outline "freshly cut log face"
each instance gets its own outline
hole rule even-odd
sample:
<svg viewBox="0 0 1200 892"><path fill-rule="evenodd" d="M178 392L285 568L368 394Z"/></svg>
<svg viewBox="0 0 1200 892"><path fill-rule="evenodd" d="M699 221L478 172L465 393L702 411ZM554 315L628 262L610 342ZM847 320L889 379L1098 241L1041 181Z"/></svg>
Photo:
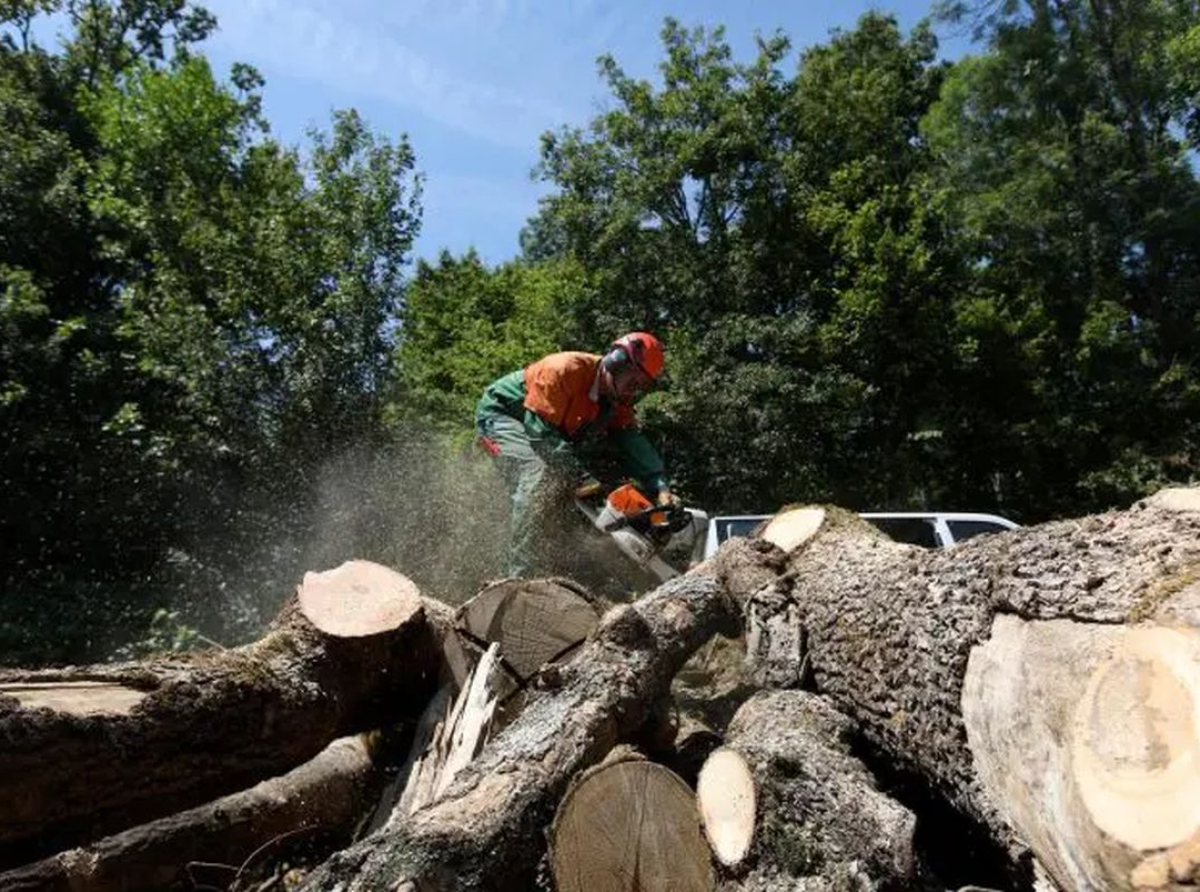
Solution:
<svg viewBox="0 0 1200 892"><path fill-rule="evenodd" d="M694 795L683 781L663 766L636 758L605 763L583 775L561 804L552 830L552 866L557 892L707 892L715 887L709 851L702 835Z"/></svg>
<svg viewBox="0 0 1200 892"><path fill-rule="evenodd" d="M736 866L745 858L753 841L756 819L756 793L752 774L745 760L737 752L723 747L713 752L700 771L697 787L697 801L706 835L719 861L726 866Z"/></svg>
<svg viewBox="0 0 1200 892"><path fill-rule="evenodd" d="M781 513L772 519L759 537L777 546L785 553L790 553L814 536L825 522L825 511L820 508L798 508Z"/></svg>
<svg viewBox="0 0 1200 892"><path fill-rule="evenodd" d="M146 692L112 682L89 681L63 682L0 683L0 695L14 698L23 709L47 709L78 716L107 715L126 715L147 696Z"/></svg>
<svg viewBox="0 0 1200 892"><path fill-rule="evenodd" d="M298 590L298 600L304 616L320 631L339 637L363 637L398 628L412 618L421 608L421 598L416 586L406 577L386 567L368 561L352 560L326 572L307 572Z"/></svg>
<svg viewBox="0 0 1200 892"><path fill-rule="evenodd" d="M1019 828L1057 877L1072 877L1079 888L1100 888L1103 871L1126 877L1130 888L1154 888L1185 880L1200 866L1200 636L1193 631L1152 626L1128 627L1078 624L1064 620L1031 622L1001 615L993 627L991 639L971 654L963 695L964 716L979 772L1008 820ZM1108 842L1101 848L1096 844L1098 830ZM1104 852L1106 864L1102 868L1096 852Z"/></svg>
<svg viewBox="0 0 1200 892"><path fill-rule="evenodd" d="M595 607L577 591L556 579L509 579L490 584L464 605L460 612L459 627L471 644L480 649L497 642L506 667L517 676L516 681L522 684L544 665L568 654L586 639L600 621Z"/></svg>

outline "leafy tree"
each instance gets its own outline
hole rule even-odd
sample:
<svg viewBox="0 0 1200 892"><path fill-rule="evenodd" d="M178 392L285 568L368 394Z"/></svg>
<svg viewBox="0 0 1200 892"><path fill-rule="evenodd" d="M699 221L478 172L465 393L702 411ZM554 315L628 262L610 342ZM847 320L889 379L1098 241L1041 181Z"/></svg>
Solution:
<svg viewBox="0 0 1200 892"><path fill-rule="evenodd" d="M567 307L585 297L591 289L586 276L577 263L565 260L534 264L515 262L488 269L473 250L457 258L443 251L436 264L420 261L408 291L398 355L398 395L389 413L395 423L416 422L438 430L460 433L470 429L475 406L485 386L501 374L521 368L544 354L569 347L596 350L596 345L571 343L571 333L564 325Z"/></svg>
<svg viewBox="0 0 1200 892"><path fill-rule="evenodd" d="M946 13L957 18L973 14L989 51L958 64L925 128L939 158L939 182L975 265L975 297L964 313L964 376L970 392L982 395L967 417L1015 500L1036 514L1082 511L1128 500L1169 478L1195 474L1195 439L1200 411L1195 334L1200 310L1200 193L1180 135L1192 120L1193 99L1181 88L1177 60L1200 13L1196 3L1059 0L956 6Z"/></svg>
<svg viewBox="0 0 1200 892"><path fill-rule="evenodd" d="M234 600L200 596L204 587L237 599L226 573L268 581L280 567L237 570L264 541L300 541L307 532L312 473L349 444L382 436L380 413L402 293L401 271L419 224L420 181L408 143L378 138L354 112L336 113L329 133L315 133L305 157L266 138L257 72L235 65L230 85L219 83L192 45L212 29L211 15L175 0L116 0L96 3L9 3L0 60L5 130L0 136L0 326L6 336L0 355L0 421L10 434L0 448L4 494L0 533L7 543L3 579L22 595L13 611L58 617L99 592L116 592L109 609L131 608L138 617L172 600L163 582L175 581L195 597L209 618L233 614ZM60 54L50 54L29 40L32 15L61 11L75 28Z"/></svg>

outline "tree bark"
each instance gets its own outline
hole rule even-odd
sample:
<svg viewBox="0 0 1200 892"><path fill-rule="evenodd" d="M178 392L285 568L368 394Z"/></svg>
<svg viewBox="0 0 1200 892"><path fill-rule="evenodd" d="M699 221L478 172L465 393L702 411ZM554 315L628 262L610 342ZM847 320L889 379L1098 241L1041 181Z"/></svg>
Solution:
<svg viewBox="0 0 1200 892"><path fill-rule="evenodd" d="M735 543L716 563L731 592L762 583L747 603L749 658L768 679L796 684L804 675L854 721L873 745L892 762L925 778L935 790L1013 845L1028 844L1064 890L1176 888L1195 880L1200 857L1200 488L1164 491L1130 509L975 539L947 551L927 551L890 542L851 514L831 510L811 537L795 543L781 567L779 551L763 541Z"/></svg>
<svg viewBox="0 0 1200 892"><path fill-rule="evenodd" d="M337 737L385 724L407 708L416 715L431 692L442 662L437 625L445 622L447 610L424 602L406 578L376 565L353 562L326 574L309 574L262 640L240 648L153 659L131 664L0 674L0 867L17 865L203 803L304 763Z"/></svg>
<svg viewBox="0 0 1200 892"><path fill-rule="evenodd" d="M814 875L835 876L852 862L858 862L866 877L899 889L911 881L914 866L913 839L916 817L906 808L879 791L867 768L851 754L852 723L820 696L800 691L774 691L757 694L742 706L728 729L725 746L744 757L753 772L763 817L755 842L758 869L797 879ZM723 790L704 791L709 798L722 795Z"/></svg>
<svg viewBox="0 0 1200 892"><path fill-rule="evenodd" d="M351 837L356 823L367 807L374 767L369 746L361 737L338 738L313 759L285 775L262 782L249 790L146 824L0 875L0 887L8 892L151 892L191 884L190 866L202 863L211 870L221 866L223 886L236 879L252 858L274 842L298 836L307 840L316 837L342 845Z"/></svg>
<svg viewBox="0 0 1200 892"><path fill-rule="evenodd" d="M669 690L671 679L691 654L716 631L727 631L736 619L734 606L710 576L694 575L670 581L637 603L616 608L605 616L593 637L569 664L544 671L523 710L431 806L393 822L387 833L374 836L337 855L310 876L304 889L405 890L412 892L443 890L524 890L533 887L537 865L545 850L544 834L572 777L598 762L620 741L631 739Z"/></svg>

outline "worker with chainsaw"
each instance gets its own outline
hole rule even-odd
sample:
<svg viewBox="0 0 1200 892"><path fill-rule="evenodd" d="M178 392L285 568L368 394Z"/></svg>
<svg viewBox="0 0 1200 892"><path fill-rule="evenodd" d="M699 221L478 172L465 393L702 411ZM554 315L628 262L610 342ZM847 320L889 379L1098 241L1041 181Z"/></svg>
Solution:
<svg viewBox="0 0 1200 892"><path fill-rule="evenodd" d="M475 412L480 443L497 462L511 498L509 572L513 575L528 575L535 563L535 542L550 510L574 491L598 490L595 463L615 459L619 472L635 481L639 489L659 505L674 505L661 456L637 426L633 405L653 387L664 371L664 353L661 341L647 332L634 332L617 339L604 356L583 352L564 352L548 355L523 369L505 375L487 386Z"/></svg>

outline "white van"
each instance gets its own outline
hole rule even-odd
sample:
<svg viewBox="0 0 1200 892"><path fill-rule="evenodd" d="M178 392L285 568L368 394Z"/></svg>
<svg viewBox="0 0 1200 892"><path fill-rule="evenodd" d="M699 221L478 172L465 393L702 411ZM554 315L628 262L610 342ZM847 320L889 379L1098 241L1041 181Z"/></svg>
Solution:
<svg viewBox="0 0 1200 892"><path fill-rule="evenodd" d="M1017 529L1019 525L1005 518L993 514L949 512L911 512L889 513L874 512L859 514L895 541L932 548L947 548L978 535ZM769 519L772 515L740 515L736 516L716 516L709 519L703 557L708 558L730 537L748 535L762 522Z"/></svg>

